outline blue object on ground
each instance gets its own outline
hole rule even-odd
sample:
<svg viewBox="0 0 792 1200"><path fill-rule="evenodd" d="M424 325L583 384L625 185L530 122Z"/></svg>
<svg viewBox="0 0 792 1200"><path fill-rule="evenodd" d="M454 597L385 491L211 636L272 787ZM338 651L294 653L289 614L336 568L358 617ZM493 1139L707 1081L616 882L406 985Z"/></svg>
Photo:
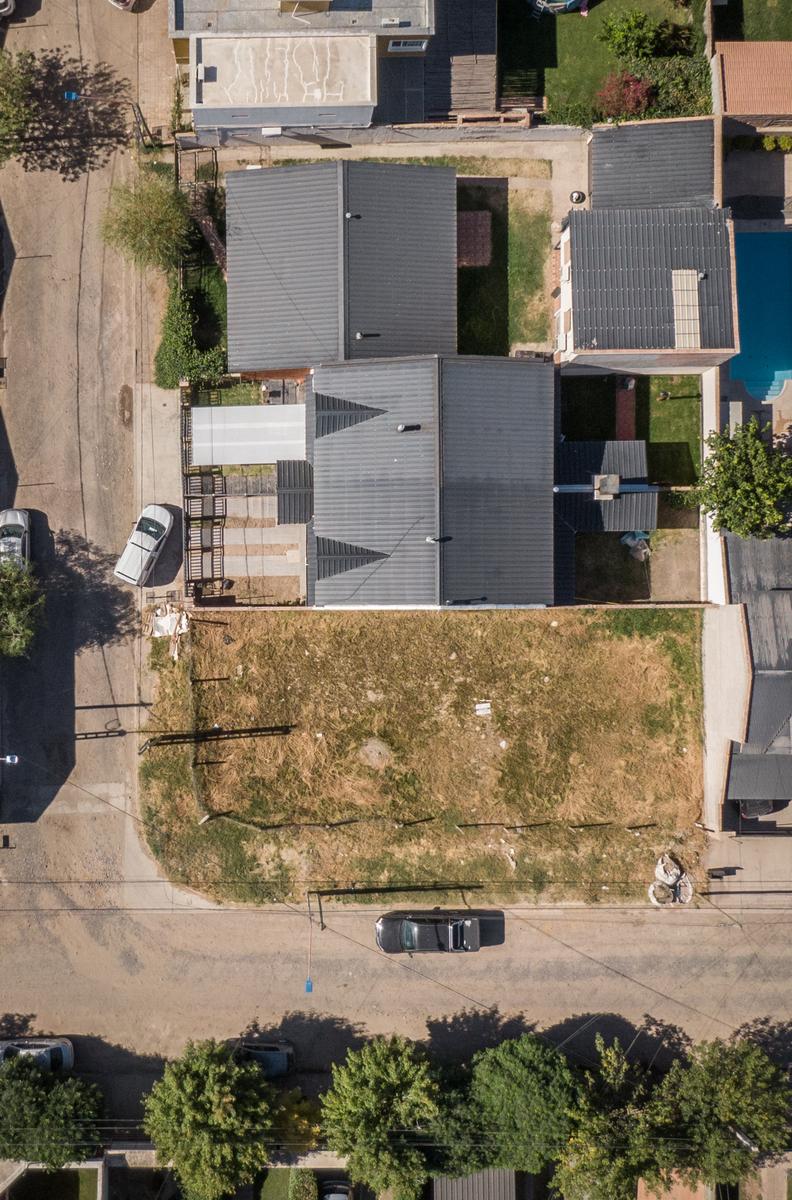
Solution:
<svg viewBox="0 0 792 1200"><path fill-rule="evenodd" d="M76 92L68 90L64 92L64 99L67 101L76 101L80 99L80 94Z"/></svg>
<svg viewBox="0 0 792 1200"><path fill-rule="evenodd" d="M741 380L750 394L759 401L778 396L787 379L792 378L792 233L773 231L769 232L739 232L735 234L739 327L741 352L729 362L730 378Z"/></svg>

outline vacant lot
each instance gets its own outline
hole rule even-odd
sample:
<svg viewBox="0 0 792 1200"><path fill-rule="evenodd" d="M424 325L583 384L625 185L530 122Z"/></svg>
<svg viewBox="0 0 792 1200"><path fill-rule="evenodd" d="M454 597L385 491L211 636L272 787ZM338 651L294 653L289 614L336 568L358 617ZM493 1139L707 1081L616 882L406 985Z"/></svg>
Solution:
<svg viewBox="0 0 792 1200"><path fill-rule="evenodd" d="M699 845L691 833L701 800L699 614L694 611L556 612L527 613L365 614L290 612L223 614L219 624L193 623L191 649L176 666L157 650L161 686L150 720L152 731L292 725L289 735L148 750L141 770L151 846L173 877L222 897L253 901L302 896L310 887L448 882L481 883L488 894L614 898L642 893L657 851L674 845L694 863ZM479 701L490 701L492 715L476 715ZM214 819L197 824L204 808Z"/></svg>

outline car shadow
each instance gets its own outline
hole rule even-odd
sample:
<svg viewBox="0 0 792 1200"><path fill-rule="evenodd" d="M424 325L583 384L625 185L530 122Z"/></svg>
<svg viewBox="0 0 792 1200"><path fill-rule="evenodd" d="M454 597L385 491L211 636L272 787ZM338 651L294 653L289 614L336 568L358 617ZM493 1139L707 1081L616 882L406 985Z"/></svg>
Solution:
<svg viewBox="0 0 792 1200"><path fill-rule="evenodd" d="M315 1095L325 1087L329 1081L332 1064L344 1061L349 1051L359 1049L365 1041L362 1027L343 1018L328 1014L305 1012L296 1010L284 1015L276 1024L262 1025L256 1020L251 1021L245 1029L240 1031L240 1037L267 1040L285 1039L294 1045L295 1080L307 1096Z"/></svg>
<svg viewBox="0 0 792 1200"><path fill-rule="evenodd" d="M180 571L183 557L182 542L182 533L183 513L180 507L170 504L162 504L173 516L173 525L160 556L155 565L144 586L148 589L163 588L176 580Z"/></svg>

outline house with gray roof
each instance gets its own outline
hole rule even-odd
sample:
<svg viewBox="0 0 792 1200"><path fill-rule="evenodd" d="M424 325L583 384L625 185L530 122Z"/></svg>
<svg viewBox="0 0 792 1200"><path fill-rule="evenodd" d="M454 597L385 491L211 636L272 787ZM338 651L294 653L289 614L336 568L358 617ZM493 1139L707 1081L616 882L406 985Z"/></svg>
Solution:
<svg viewBox="0 0 792 1200"><path fill-rule="evenodd" d="M430 353L451 354L456 352L457 295L456 180L453 168L366 162L329 162L228 173L227 177L228 362L230 372L255 373L306 369L315 364Z"/></svg>
<svg viewBox="0 0 792 1200"><path fill-rule="evenodd" d="M590 200L592 209L657 209L695 207L715 208L722 202L721 149L716 143L713 117L687 119L631 122L594 127L590 143Z"/></svg>
<svg viewBox="0 0 792 1200"><path fill-rule="evenodd" d="M728 360L739 350L735 276L733 221L726 210L690 206L682 208L601 208L571 211L560 241L561 288L557 322L557 346L561 362L628 372L697 372Z"/></svg>
<svg viewBox="0 0 792 1200"><path fill-rule="evenodd" d="M554 603L553 518L554 369L552 365L511 359L430 356L390 360L373 360L318 367L313 372L307 406L309 452L313 463L313 520L308 532L307 603L321 607L430 608L441 606L544 606Z"/></svg>

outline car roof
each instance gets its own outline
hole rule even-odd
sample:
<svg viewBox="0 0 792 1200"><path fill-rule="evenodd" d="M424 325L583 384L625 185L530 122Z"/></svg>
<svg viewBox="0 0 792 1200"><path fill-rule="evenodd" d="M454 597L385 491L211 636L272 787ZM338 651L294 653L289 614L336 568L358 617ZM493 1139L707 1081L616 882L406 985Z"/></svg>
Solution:
<svg viewBox="0 0 792 1200"><path fill-rule="evenodd" d="M144 507L138 518L137 524L143 517L156 521L165 526L166 530L169 530L173 522L173 517L168 509L160 505L155 504L151 504Z"/></svg>
<svg viewBox="0 0 792 1200"><path fill-rule="evenodd" d="M128 541L114 569L114 574L136 584L140 581L140 577L151 556L151 548L145 549L134 542Z"/></svg>
<svg viewBox="0 0 792 1200"><path fill-rule="evenodd" d="M0 525L13 524L18 524L27 527L29 522L29 518L27 510L15 509L8 509L0 512Z"/></svg>

